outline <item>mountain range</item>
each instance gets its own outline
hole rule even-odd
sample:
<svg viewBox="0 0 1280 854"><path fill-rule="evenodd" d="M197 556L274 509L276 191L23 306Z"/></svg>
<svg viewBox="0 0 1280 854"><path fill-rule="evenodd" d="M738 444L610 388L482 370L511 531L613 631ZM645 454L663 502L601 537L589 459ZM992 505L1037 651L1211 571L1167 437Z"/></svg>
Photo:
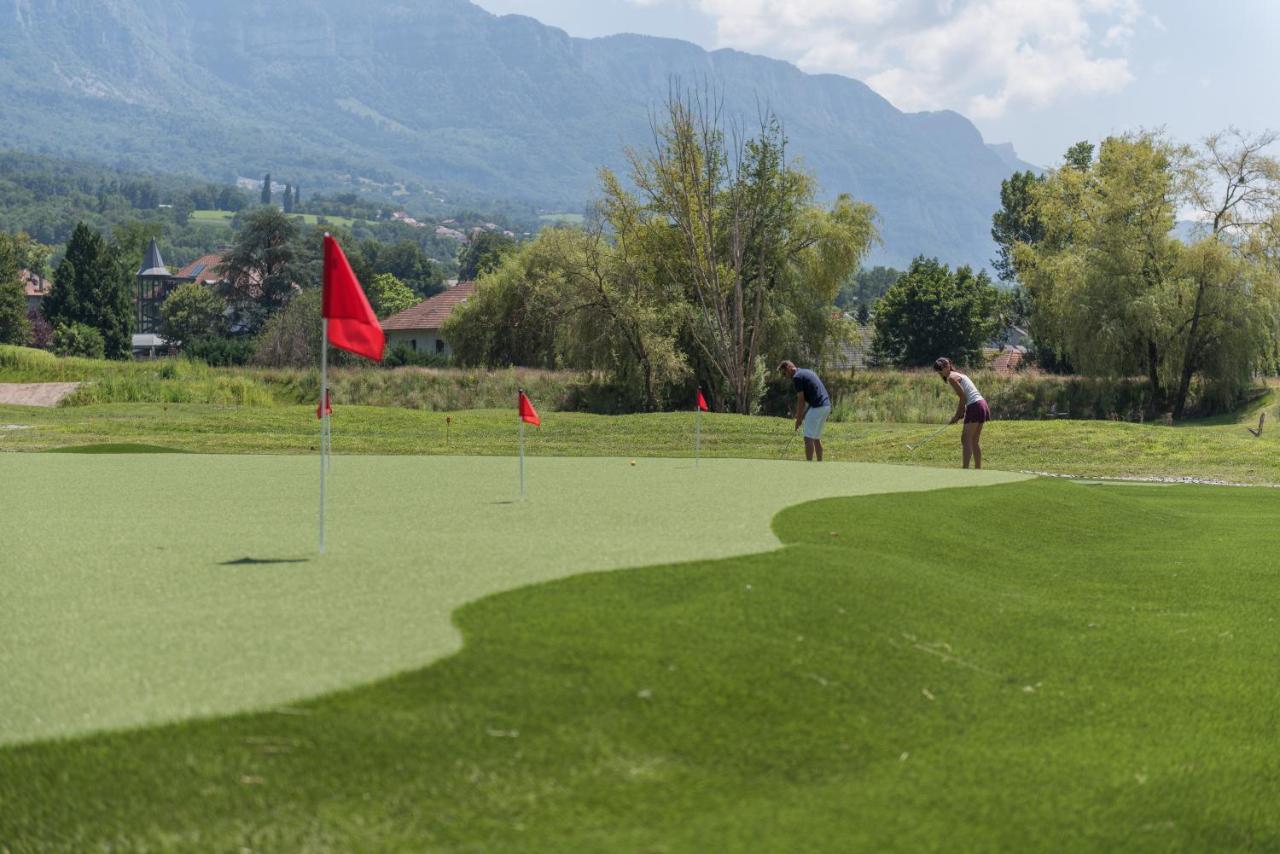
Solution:
<svg viewBox="0 0 1280 854"><path fill-rule="evenodd" d="M901 266L918 253L984 267L994 252L989 232L1002 178L1025 165L1008 146L988 146L971 122L955 112L903 113L860 81L836 75L805 74L790 64L731 50L707 51L688 42L634 35L581 39L523 16L496 16L465 0L54 0L0 0L0 115L7 147L219 180L270 173L313 190L346 187L402 196L407 205L467 197L518 200L545 210L579 211L594 195L601 165L626 173L625 148L645 149L652 141L651 118L674 87L710 87L722 95L725 116L750 127L765 107L780 116L794 158L817 177L823 199L845 192L876 205L884 242L872 260Z"/></svg>

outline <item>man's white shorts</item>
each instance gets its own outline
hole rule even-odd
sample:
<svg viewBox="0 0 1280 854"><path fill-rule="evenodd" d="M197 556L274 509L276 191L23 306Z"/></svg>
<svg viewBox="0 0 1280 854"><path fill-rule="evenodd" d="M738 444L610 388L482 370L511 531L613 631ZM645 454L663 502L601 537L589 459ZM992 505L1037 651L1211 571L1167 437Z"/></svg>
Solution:
<svg viewBox="0 0 1280 854"><path fill-rule="evenodd" d="M820 439L825 422L831 411L830 404L819 407L811 407L807 409L803 422L804 435L805 439Z"/></svg>

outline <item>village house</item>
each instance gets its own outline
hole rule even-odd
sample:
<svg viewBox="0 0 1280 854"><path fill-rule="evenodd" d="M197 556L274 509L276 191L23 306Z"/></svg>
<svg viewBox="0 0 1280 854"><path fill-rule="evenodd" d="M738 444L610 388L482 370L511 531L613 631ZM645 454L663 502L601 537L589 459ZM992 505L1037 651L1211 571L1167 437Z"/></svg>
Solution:
<svg viewBox="0 0 1280 854"><path fill-rule="evenodd" d="M448 357L453 351L440 333L442 326L455 309L475 293L475 282L460 282L442 292L382 321L381 325L386 335L388 347L407 346L411 351Z"/></svg>
<svg viewBox="0 0 1280 854"><path fill-rule="evenodd" d="M221 290L226 286L225 277L218 271L223 255L216 253L202 255L173 274L168 268L153 237L136 276L137 282L135 293L136 326L131 347L136 358L150 358L171 353L173 348L159 336L160 308L165 300L179 286L193 282Z"/></svg>
<svg viewBox="0 0 1280 854"><path fill-rule="evenodd" d="M21 270L20 277L23 282L27 311L35 311L40 309L44 297L48 295L52 287L51 281L30 270Z"/></svg>

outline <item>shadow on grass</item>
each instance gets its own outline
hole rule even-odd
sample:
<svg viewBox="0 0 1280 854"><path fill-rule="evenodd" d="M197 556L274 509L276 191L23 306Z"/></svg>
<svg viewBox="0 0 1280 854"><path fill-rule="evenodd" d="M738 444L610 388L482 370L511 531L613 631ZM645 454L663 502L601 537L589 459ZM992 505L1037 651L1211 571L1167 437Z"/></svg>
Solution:
<svg viewBox="0 0 1280 854"><path fill-rule="evenodd" d="M229 566L263 565L278 564L301 563L310 562L310 558L257 558L246 556L239 559L224 561L219 565Z"/></svg>

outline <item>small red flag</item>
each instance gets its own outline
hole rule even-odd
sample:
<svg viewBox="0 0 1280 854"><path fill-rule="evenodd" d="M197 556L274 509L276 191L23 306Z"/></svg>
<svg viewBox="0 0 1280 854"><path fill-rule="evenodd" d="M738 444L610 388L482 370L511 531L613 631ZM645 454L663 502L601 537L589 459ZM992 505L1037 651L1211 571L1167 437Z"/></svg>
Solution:
<svg viewBox="0 0 1280 854"><path fill-rule="evenodd" d="M538 426L541 424L540 418L529 399L523 390L520 389L518 401L519 415L522 421Z"/></svg>
<svg viewBox="0 0 1280 854"><path fill-rule="evenodd" d="M328 342L339 348L379 362L382 358L385 347L385 336L362 288L342 250L334 238L325 234L324 241L323 286L322 316L328 319Z"/></svg>
<svg viewBox="0 0 1280 854"><path fill-rule="evenodd" d="M696 391L696 404L698 409L702 411L708 411L708 405L700 387Z"/></svg>
<svg viewBox="0 0 1280 854"><path fill-rule="evenodd" d="M318 403L316 413L317 419L321 418L325 415L332 415L333 411L331 403L331 393L326 389L323 403Z"/></svg>

